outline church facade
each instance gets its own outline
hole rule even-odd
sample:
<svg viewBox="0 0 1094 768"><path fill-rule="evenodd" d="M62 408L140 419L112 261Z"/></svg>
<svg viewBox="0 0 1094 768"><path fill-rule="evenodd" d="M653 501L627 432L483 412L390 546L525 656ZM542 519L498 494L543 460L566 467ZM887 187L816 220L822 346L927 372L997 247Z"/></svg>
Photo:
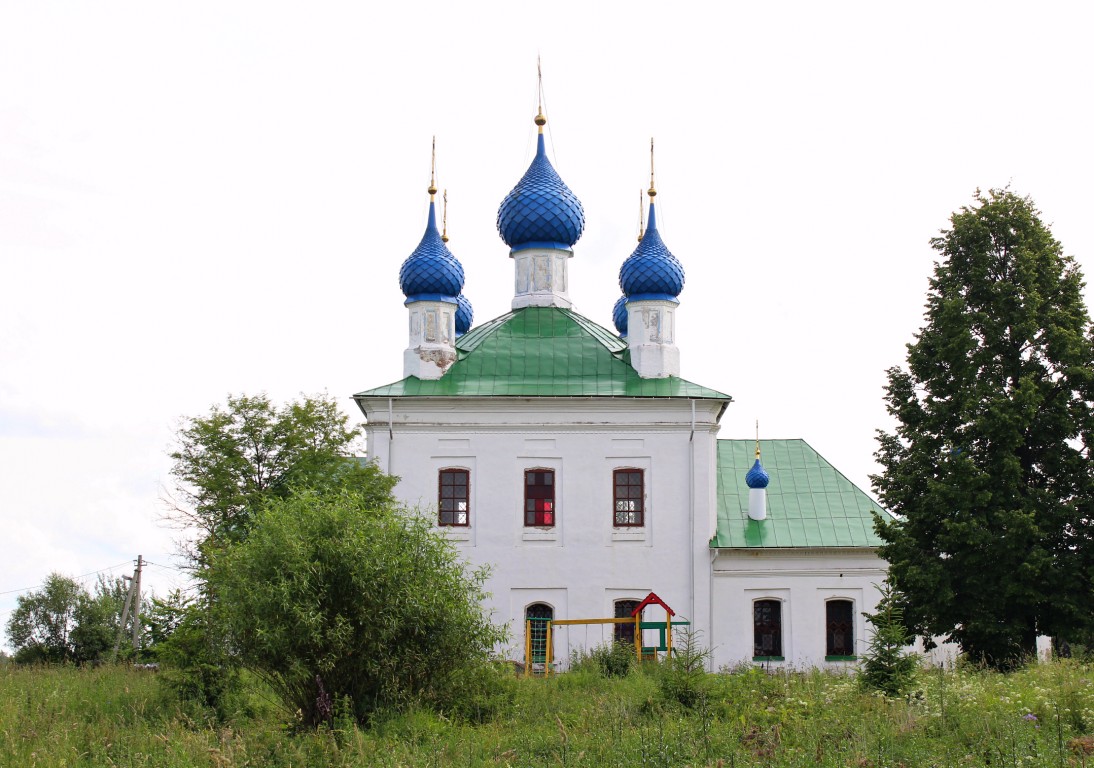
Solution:
<svg viewBox="0 0 1094 768"><path fill-rule="evenodd" d="M601 327L571 309L568 264L585 224L582 206L546 157L541 113L536 157L498 209L498 228L514 263L513 311L475 327L463 290L464 272L437 229L432 184L426 234L399 271L410 326L402 380L354 395L365 417L370 459L401 479L394 492L403 503L426 511L472 564L491 566L489 612L512 629L508 657L520 660L533 646L542 652L546 636L524 637L544 620L628 617L652 591L711 649L713 667L753 662L777 666L848 666L865 650L867 634L862 612L873 610L887 568L876 552L873 517L887 514L802 440L718 439L719 423L732 397L681 378L674 324L685 273L658 231L652 173L647 227L633 254L622 264L613 331ZM549 658L564 660L575 650L611 640L634 641L623 625L590 625L554 633ZM664 608L651 604L644 619L665 621ZM659 633L647 628L640 643L656 648Z"/></svg>

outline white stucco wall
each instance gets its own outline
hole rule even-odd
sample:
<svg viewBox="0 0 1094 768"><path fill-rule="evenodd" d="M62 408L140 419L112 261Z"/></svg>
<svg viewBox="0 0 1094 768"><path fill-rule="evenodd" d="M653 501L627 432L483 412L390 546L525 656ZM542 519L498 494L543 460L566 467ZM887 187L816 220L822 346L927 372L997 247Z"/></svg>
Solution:
<svg viewBox="0 0 1094 768"><path fill-rule="evenodd" d="M511 624L511 658L523 656L523 621L525 606L539 601L554 606L555 618L611 618L615 599L641 599L653 590L680 615L707 631L710 625L709 538L714 534L717 420L723 403L716 401L693 401L684 400L609 398L407 398L390 400L365 400L369 453L384 470L401 478L395 492L399 500L435 515L440 468L462 468L470 470L470 526L444 528L471 563L492 565L490 609L496 622ZM613 469L638 467L645 472L645 525L638 529L613 527ZM556 524L548 529L524 526L524 469L554 469ZM555 644L556 658L584 642L598 644L607 630L592 628L560 632Z"/></svg>
<svg viewBox="0 0 1094 768"><path fill-rule="evenodd" d="M826 601L833 599L851 600L854 625L854 645L857 655L867 648L867 625L861 613L874 611L880 596L878 588L885 578L886 564L869 549L725 549L718 552L711 572L714 619L712 654L714 668L753 662L753 602L771 598L781 602L783 655L785 662L763 662L772 667L796 667L844 668L854 662L826 661Z"/></svg>

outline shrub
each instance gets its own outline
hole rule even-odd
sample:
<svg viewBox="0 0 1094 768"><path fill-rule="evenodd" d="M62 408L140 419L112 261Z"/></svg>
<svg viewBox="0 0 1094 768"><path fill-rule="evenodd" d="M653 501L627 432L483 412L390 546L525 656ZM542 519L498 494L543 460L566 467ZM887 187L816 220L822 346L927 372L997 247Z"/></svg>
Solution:
<svg viewBox="0 0 1094 768"><path fill-rule="evenodd" d="M586 650L572 652L570 663L570 669L574 671L581 670L591 670L606 678L618 678L625 677L630 674L636 664L635 649L633 644L617 642L600 644Z"/></svg>
<svg viewBox="0 0 1094 768"><path fill-rule="evenodd" d="M659 683L663 697L690 709L704 702L707 696L710 682L707 670L711 651L700 644L701 631L695 630L676 631L673 646L673 653L664 663L660 674Z"/></svg>
<svg viewBox="0 0 1094 768"><path fill-rule="evenodd" d="M218 555L209 579L222 608L233 645L245 666L254 670L308 726L331 721L334 702L349 702L357 722L363 722L378 711L416 704L441 710L456 708L467 692L483 702L494 678L481 669L489 664L492 648L504 640L504 631L490 624L481 607L486 570L468 571L445 537L421 517L387 504L376 508L365 495L348 490L336 495L306 492L272 502L257 517L247 538Z"/></svg>

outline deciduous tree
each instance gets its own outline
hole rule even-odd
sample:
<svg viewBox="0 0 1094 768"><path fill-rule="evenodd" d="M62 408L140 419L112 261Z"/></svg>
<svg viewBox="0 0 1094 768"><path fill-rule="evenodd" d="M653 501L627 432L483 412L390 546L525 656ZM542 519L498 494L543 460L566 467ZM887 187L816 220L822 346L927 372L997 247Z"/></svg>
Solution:
<svg viewBox="0 0 1094 768"><path fill-rule="evenodd" d="M214 405L207 415L186 419L176 435L177 448L170 454L177 491L169 518L181 527L196 531L196 539L186 551L193 565L200 567L208 563L208 548L243 540L255 513L272 499L285 499L295 490L309 489L323 491L339 488L355 488L375 504L387 503L396 480L381 473L375 466L352 458L361 429L351 426L334 401L326 397L306 397L277 408L265 394L254 396L228 396L226 406Z"/></svg>
<svg viewBox="0 0 1094 768"><path fill-rule="evenodd" d="M1067 635L1091 623L1094 495L1094 331L1083 300L1081 271L1040 218L1033 202L1005 188L977 195L930 244L940 254L929 288L924 325L908 348L907 366L889 369L886 403L897 424L895 433L879 432L878 459L884 471L873 478L875 491L899 520L877 525L894 582L904 594L904 619L919 636L947 635L975 660L1005 668L1033 651L1037 634Z"/></svg>
<svg viewBox="0 0 1094 768"><path fill-rule="evenodd" d="M41 589L18 597L17 606L7 624L9 641L15 650L15 660L21 662L63 663L68 662L82 663L106 658L113 646L126 593L126 586L122 580L100 577L93 595L72 578L55 573L48 575Z"/></svg>
<svg viewBox="0 0 1094 768"><path fill-rule="evenodd" d="M221 552L212 571L213 587L232 642L244 664L262 676L281 697L290 712L299 712L310 726L331 720L336 707L362 721L374 711L418 702L428 706L458 706L469 680L478 680L494 647L505 635L483 613L485 570L469 570L444 536L428 520L390 504L376 506L362 493L346 491L322 496L308 492L272 502L258 513L246 539Z"/></svg>

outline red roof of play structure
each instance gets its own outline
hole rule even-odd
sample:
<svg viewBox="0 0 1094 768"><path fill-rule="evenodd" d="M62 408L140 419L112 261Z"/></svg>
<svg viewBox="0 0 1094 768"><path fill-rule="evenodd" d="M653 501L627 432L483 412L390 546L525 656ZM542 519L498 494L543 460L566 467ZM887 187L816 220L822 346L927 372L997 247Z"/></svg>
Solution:
<svg viewBox="0 0 1094 768"><path fill-rule="evenodd" d="M669 616L675 616L675 613L667 603L666 603L658 596L652 592L632 611L632 617L638 614L648 605L655 604L663 607Z"/></svg>

